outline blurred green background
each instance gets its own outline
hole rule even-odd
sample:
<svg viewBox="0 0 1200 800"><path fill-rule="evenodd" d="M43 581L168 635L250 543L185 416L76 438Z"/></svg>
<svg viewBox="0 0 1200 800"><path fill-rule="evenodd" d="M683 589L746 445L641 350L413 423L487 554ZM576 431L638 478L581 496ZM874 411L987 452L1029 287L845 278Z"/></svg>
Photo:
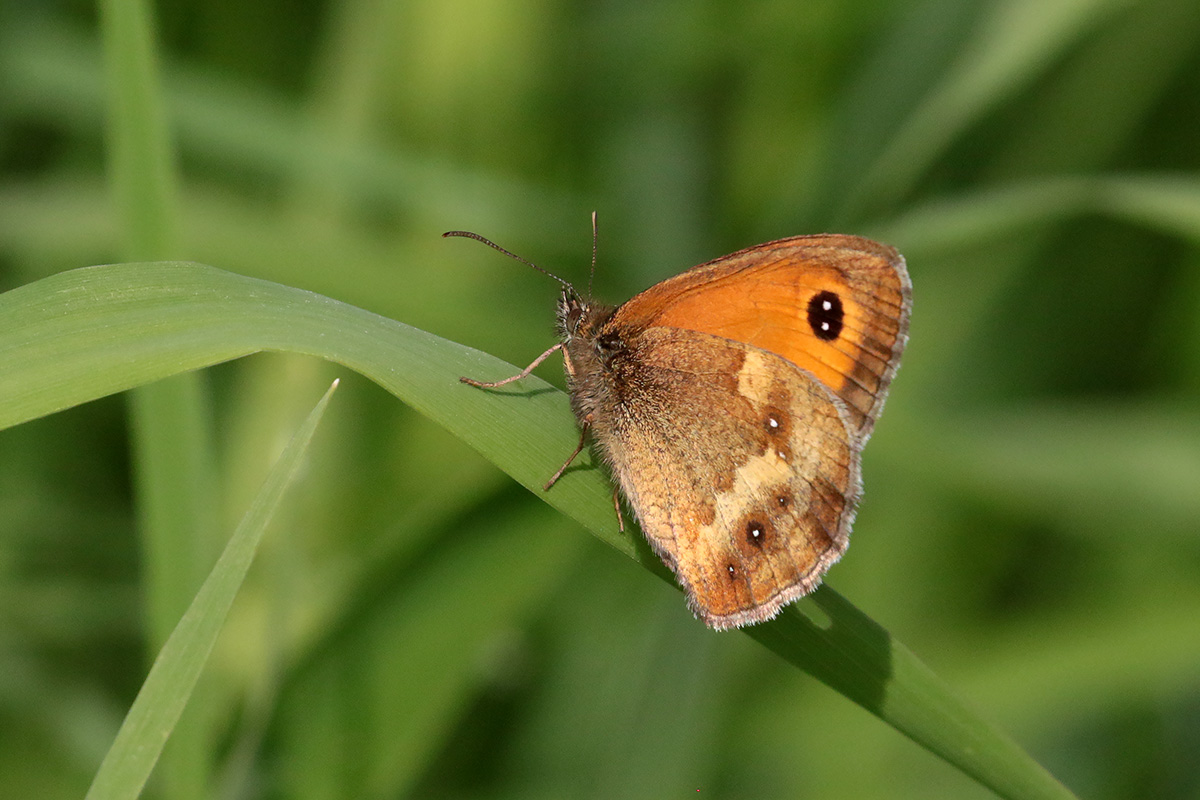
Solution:
<svg viewBox="0 0 1200 800"><path fill-rule="evenodd" d="M159 62L177 170L178 257L327 294L524 365L552 342L556 284L475 244L438 238L444 229L472 229L579 284L587 282L593 208L601 221L596 295L615 302L690 265L768 239L827 230L888 240L907 255L915 289L910 348L864 462L866 491L850 552L828 582L883 625L1076 792L1087 798L1200 798L1200 5L1191 0L815 0L808 2L361 0L292 3L179 0L156 7ZM187 715L147 791L154 798L630 797L990 797L984 789L738 633L712 634L686 612L681 596L549 509L457 441L357 375L311 359L262 354L204 372L200 416L211 420L214 507L201 508L179 595L190 599L281 446L333 376L344 378L310 455L308 473L266 541ZM156 468L137 448L125 397L110 398L0 432L0 797L81 797L174 618L146 600L147 547L136 497ZM95 6L84 1L0 4L0 290L74 267L127 259L106 166L106 78Z"/></svg>

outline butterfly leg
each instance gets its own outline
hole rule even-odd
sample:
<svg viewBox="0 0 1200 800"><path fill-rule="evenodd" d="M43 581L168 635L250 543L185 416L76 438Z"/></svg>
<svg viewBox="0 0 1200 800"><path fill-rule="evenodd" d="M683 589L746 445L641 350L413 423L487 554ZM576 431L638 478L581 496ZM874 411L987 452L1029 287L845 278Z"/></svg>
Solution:
<svg viewBox="0 0 1200 800"><path fill-rule="evenodd" d="M625 531L623 520L623 516L619 499L619 489L614 485L613 494L613 498L614 506L619 525L619 531L624 534Z"/></svg>
<svg viewBox="0 0 1200 800"><path fill-rule="evenodd" d="M551 477L544 486L543 490L548 491L565 472L568 467L584 448L586 442L587 432L586 424L582 426L581 435L578 445L572 453L557 471Z"/></svg>
<svg viewBox="0 0 1200 800"><path fill-rule="evenodd" d="M553 353L563 348L563 344L559 343L547 350L539 356L526 368L518 374L502 380L491 382L483 382L470 378L464 376L460 377L460 381L475 387L482 388L496 388L517 381L526 377L547 358Z"/></svg>

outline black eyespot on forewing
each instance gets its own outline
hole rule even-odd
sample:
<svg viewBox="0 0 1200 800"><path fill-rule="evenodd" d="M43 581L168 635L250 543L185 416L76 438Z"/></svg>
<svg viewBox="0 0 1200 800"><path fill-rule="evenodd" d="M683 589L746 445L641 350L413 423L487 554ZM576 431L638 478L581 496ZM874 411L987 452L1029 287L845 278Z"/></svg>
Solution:
<svg viewBox="0 0 1200 800"><path fill-rule="evenodd" d="M844 308L840 297L835 293L828 291L822 291L812 297L808 305L807 314L807 319L814 336L823 341L832 341L838 338L844 327Z"/></svg>

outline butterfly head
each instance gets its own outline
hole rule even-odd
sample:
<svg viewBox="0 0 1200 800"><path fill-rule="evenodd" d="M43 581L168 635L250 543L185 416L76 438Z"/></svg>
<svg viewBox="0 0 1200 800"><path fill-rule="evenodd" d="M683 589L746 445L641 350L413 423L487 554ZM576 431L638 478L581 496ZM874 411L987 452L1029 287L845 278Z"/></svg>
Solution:
<svg viewBox="0 0 1200 800"><path fill-rule="evenodd" d="M573 286L565 284L559 298L556 315L557 327L560 339L566 341L574 338L578 335L581 323L586 316L590 306L589 302L580 296Z"/></svg>
<svg viewBox="0 0 1200 800"><path fill-rule="evenodd" d="M574 344L595 340L602 327L614 313L613 308L593 301L580 295L573 287L566 284L560 296L557 311L557 326L560 339L569 348Z"/></svg>

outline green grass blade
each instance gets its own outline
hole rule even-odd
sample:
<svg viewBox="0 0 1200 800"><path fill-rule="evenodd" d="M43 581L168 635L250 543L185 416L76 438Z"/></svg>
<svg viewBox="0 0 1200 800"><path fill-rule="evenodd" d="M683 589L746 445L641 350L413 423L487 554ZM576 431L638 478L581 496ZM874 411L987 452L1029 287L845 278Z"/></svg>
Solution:
<svg viewBox="0 0 1200 800"><path fill-rule="evenodd" d="M89 268L53 276L0 296L0 316L11 322L0 334L0 427L170 375L263 350L284 350L324 357L366 375L466 441L523 484L667 581L670 576L636 531L616 532L608 480L584 458L547 494L538 488L578 437L563 393L532 377L504 390L485 392L460 384L458 377L465 374L486 379L512 374L511 365L416 329L318 295L193 264L155 263ZM1007 798L1070 798L1070 794L1006 737L965 706L889 634L827 588L816 594L816 605L833 620L828 629L812 624L794 607L772 623L751 629L752 636Z"/></svg>
<svg viewBox="0 0 1200 800"><path fill-rule="evenodd" d="M217 563L156 660L87 793L88 800L137 797L148 778L201 673L266 528L283 495L299 471L302 458L336 386L336 382L327 391L281 455L263 487L235 531Z"/></svg>
<svg viewBox="0 0 1200 800"><path fill-rule="evenodd" d="M1074 796L1015 743L958 698L957 694L901 643L835 591L824 585L811 598L828 620L818 622L804 616L811 608L806 602L789 607L774 622L749 629L748 634L792 664L798 666L996 792L1000 797L1063 800Z"/></svg>
<svg viewBox="0 0 1200 800"><path fill-rule="evenodd" d="M911 190L925 170L970 126L1034 81L1051 64L1124 5L1122 0L1010 0L991 4L970 38L964 40L952 66L889 137L888 142L850 199L848 217L855 217L863 206L885 207Z"/></svg>
<svg viewBox="0 0 1200 800"><path fill-rule="evenodd" d="M902 242L906 253L941 253L974 246L981 242L1026 235L1051 224L1095 214L1126 223L1141 225L1191 241L1200 241L1200 181L1188 174L1120 174L1112 175L1061 177L1023 181L940 198L915 206L871 231L872 235L884 241Z"/></svg>
<svg viewBox="0 0 1200 800"><path fill-rule="evenodd" d="M176 182L173 157L158 78L153 33L148 4L139 0L105 0L100 5L108 88L107 97L107 144L110 179L122 220L125 255L131 260L162 257L173 250L176 233Z"/></svg>
<svg viewBox="0 0 1200 800"><path fill-rule="evenodd" d="M128 398L134 481L142 555L148 661L159 651L209 572L220 549L216 471L207 381L195 372L137 388ZM178 180L160 78L151 4L145 0L105 0L98 5L106 84L106 154L108 178L120 224L120 252L125 260L167 258L178 253ZM215 736L212 717L205 712L212 704L201 700L175 728L174 744L165 754L159 772L165 799L196 800L207 796Z"/></svg>

